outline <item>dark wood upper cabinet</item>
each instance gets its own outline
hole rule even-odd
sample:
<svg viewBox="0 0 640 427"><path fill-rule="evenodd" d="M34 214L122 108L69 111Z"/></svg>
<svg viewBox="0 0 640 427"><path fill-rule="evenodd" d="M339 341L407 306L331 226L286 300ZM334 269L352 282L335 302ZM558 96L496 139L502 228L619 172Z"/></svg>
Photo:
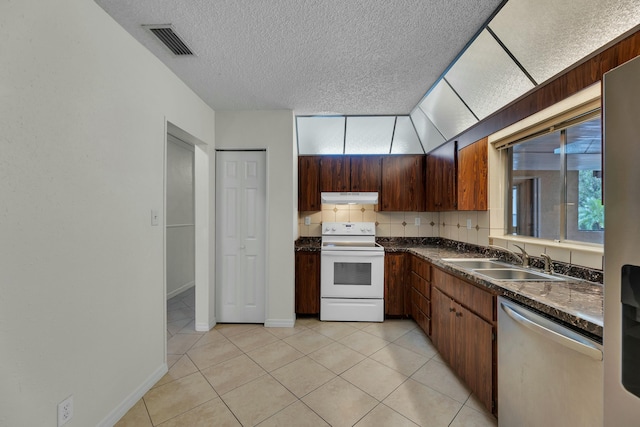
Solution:
<svg viewBox="0 0 640 427"><path fill-rule="evenodd" d="M457 153L455 141L450 141L428 154L426 158L426 185L428 189L426 195L426 211L451 211L457 209L456 168L456 157Z"/></svg>
<svg viewBox="0 0 640 427"><path fill-rule="evenodd" d="M362 155L350 155L351 177L351 191L356 192L380 192L381 187L382 167L382 156Z"/></svg>
<svg viewBox="0 0 640 427"><path fill-rule="evenodd" d="M350 156L339 155L341 156L322 156L320 166L320 192L347 192L351 190Z"/></svg>
<svg viewBox="0 0 640 427"><path fill-rule="evenodd" d="M487 210L488 206L487 195L488 177L488 138L484 138L458 151L458 210Z"/></svg>
<svg viewBox="0 0 640 427"><path fill-rule="evenodd" d="M320 188L320 168L321 156L298 156L298 211L317 211L321 210Z"/></svg>
<svg viewBox="0 0 640 427"><path fill-rule="evenodd" d="M441 176L438 172L438 158L433 154L428 154L426 158L426 198L425 203L427 211L438 211L438 205L439 193L442 186L441 182Z"/></svg>
<svg viewBox="0 0 640 427"><path fill-rule="evenodd" d="M425 187L424 177L425 163L425 155L356 155L342 156L298 156L298 186L299 192L298 211L321 211L320 192L378 192L380 202L377 208L381 210L394 211L424 211Z"/></svg>
<svg viewBox="0 0 640 427"><path fill-rule="evenodd" d="M382 180L379 209L386 211L425 211L425 184L424 180L425 168L425 155L391 155L383 157L382 162Z"/></svg>

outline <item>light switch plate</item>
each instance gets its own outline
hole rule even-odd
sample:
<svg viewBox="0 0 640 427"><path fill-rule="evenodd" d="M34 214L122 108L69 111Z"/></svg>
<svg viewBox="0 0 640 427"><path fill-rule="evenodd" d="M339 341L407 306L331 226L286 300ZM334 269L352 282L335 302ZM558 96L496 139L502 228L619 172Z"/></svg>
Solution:
<svg viewBox="0 0 640 427"><path fill-rule="evenodd" d="M472 223L471 219L467 219L467 229L471 229L472 227Z"/></svg>
<svg viewBox="0 0 640 427"><path fill-rule="evenodd" d="M156 209L152 209L151 212L151 225L154 226L158 226L159 224L159 211Z"/></svg>
<svg viewBox="0 0 640 427"><path fill-rule="evenodd" d="M415 217L414 225L416 226L420 226L421 221L420 217Z"/></svg>

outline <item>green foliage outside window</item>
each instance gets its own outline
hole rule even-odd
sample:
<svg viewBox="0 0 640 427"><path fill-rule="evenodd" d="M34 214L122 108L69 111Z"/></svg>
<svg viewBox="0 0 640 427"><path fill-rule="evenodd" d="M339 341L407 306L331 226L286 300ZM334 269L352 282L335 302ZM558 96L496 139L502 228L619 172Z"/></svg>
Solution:
<svg viewBox="0 0 640 427"><path fill-rule="evenodd" d="M601 174L595 173L597 171L587 170L579 170L578 201L578 220L579 230L584 231L602 231L604 228L604 207L602 203L602 183Z"/></svg>

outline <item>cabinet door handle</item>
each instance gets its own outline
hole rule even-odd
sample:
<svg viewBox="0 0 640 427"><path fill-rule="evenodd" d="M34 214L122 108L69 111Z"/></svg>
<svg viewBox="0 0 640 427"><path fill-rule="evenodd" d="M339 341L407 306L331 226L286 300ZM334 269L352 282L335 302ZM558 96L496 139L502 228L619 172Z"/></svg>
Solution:
<svg viewBox="0 0 640 427"><path fill-rule="evenodd" d="M458 317L462 317L462 312L457 312L456 315Z"/></svg>
<svg viewBox="0 0 640 427"><path fill-rule="evenodd" d="M455 312L455 308L449 308L450 313L451 312Z"/></svg>

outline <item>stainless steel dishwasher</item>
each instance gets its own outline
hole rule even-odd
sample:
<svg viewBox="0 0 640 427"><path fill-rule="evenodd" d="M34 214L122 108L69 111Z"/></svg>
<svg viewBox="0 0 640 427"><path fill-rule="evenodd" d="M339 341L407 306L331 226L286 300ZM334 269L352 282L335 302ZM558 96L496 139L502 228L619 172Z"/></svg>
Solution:
<svg viewBox="0 0 640 427"><path fill-rule="evenodd" d="M603 426L603 379L602 346L595 342L508 299L500 297L498 303L498 417L500 427Z"/></svg>

